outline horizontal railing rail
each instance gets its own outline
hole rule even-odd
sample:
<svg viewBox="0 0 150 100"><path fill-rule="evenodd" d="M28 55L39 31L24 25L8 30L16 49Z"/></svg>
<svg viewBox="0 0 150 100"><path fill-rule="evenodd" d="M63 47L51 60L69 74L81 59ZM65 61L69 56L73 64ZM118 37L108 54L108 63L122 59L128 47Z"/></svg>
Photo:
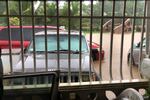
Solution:
<svg viewBox="0 0 150 100"><path fill-rule="evenodd" d="M107 93L105 92L110 91L116 95L116 97L124 90L131 87L137 90L138 91L140 91L140 89L145 90L149 87L148 80L144 80L143 79L139 80L134 80L130 81L128 80L116 81L111 81L113 82L107 81L102 81L101 83L97 82L91 82L93 83L88 82L76 83L61 83L59 86L59 94L62 96L58 99L60 100L69 99L67 100L73 99L73 100L77 99L82 100L87 100L89 98L93 98L91 97L93 96L89 97L91 93L92 94L93 94L95 98L95 100L99 100L99 99L103 100L108 99ZM40 85L36 84L38 85L27 85L21 86L23 85L15 86L5 86L4 89L5 87L4 95L6 96L11 94L11 95L28 94L38 95L39 94L46 94L50 91L49 90L46 85ZM142 96L145 97L147 96ZM42 99L42 96L41 97ZM44 96L43 97L44 99Z"/></svg>

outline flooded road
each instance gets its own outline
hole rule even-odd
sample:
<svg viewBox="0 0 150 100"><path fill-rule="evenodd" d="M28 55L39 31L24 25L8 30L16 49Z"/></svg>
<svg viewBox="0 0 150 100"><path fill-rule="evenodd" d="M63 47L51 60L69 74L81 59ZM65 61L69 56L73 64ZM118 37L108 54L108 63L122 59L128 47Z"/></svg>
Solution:
<svg viewBox="0 0 150 100"><path fill-rule="evenodd" d="M120 74L120 62L121 46L121 34L114 34L113 37L113 42L112 59L112 76L114 80L118 80L121 79ZM102 71L101 72L103 81L104 80L109 80L110 78L110 72L109 74L110 66L110 43L111 38L109 33L105 34L103 34L102 46L104 51L105 51L105 56L101 66ZM123 54L122 67L123 79L130 79L130 68L127 64L127 55L131 45L131 33L126 33L124 36L123 50ZM138 68L137 66L133 66L132 68L133 77L136 79L140 77L139 75ZM93 34L93 38L92 41L98 43L99 43L100 39L100 38L99 34ZM135 38L134 43L138 43L139 42L141 37L141 33L136 33L134 38L134 40ZM96 61L94 62L97 73L99 73L99 67L100 67L99 65L100 61ZM89 35L86 35L86 38L89 39Z"/></svg>
<svg viewBox="0 0 150 100"><path fill-rule="evenodd" d="M113 37L113 44L112 61L112 76L114 80L118 80L121 79L120 74L120 59L121 41L121 34L114 34ZM110 43L111 38L109 33L104 33L106 34L103 34L102 46L104 51L105 51L105 56L103 62L102 60L102 64L101 68L102 70L101 72L103 81L104 80L109 80L110 78L110 72L109 74L110 68ZM123 51L123 55L122 66L123 79L130 79L130 68L127 64L127 55L129 48L130 50L131 42L131 33L128 33L124 35ZM4 68L4 73L8 73L10 70L9 56L8 55L6 56L7 55L3 56L2 57ZM139 78L138 66L133 66L133 77L135 78ZM99 44L100 38L99 34L93 34L93 42L95 42ZM135 43L139 42L141 37L141 33L136 33L134 39L135 37L134 43ZM11 64L15 65L19 59L19 56L15 55L13 55L12 58L13 63ZM97 73L101 73L99 71L99 65L100 61L96 61L94 62L95 68ZM87 40L89 40L89 34L86 35ZM2 51L5 52L5 50ZM18 52L17 49L16 51Z"/></svg>

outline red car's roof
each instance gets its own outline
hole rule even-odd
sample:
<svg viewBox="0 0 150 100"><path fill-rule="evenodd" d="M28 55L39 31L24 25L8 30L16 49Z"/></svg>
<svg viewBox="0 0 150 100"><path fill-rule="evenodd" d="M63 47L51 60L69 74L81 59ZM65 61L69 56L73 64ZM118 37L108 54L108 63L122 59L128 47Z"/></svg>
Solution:
<svg viewBox="0 0 150 100"><path fill-rule="evenodd" d="M40 29L44 29L46 27L46 28L52 30L50 29L55 30L53 29L57 30L57 27L56 26L33 26L35 27L31 26L21 26L23 27L19 26L8 26L10 27L6 26L0 26L0 48L3 49L9 48L9 44L8 31L4 31L5 29L7 30L8 28L13 29L18 29L22 28L25 29L33 29L31 28ZM17 31L14 31L14 33L11 33L11 41L10 39L11 43L11 47L14 48L21 48L21 44L19 30L17 34ZM23 47L25 48L29 45L31 36L32 36L30 32L30 31L26 32L25 32L23 36L24 36ZM63 28L59 28L59 30L66 30Z"/></svg>
<svg viewBox="0 0 150 100"><path fill-rule="evenodd" d="M46 28L58 29L57 28L56 26L46 26ZM21 26L9 26L9 28L21 28ZM0 26L0 30L6 28L8 28L8 26ZM33 28L33 26L22 26L22 28ZM45 28L45 26L34 26L34 28ZM59 28L61 30L65 30L63 28Z"/></svg>

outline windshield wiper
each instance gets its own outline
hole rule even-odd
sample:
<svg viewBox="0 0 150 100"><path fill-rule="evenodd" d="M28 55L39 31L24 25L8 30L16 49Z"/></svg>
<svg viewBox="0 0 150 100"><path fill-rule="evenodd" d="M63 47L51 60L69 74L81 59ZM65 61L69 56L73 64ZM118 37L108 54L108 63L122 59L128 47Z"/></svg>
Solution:
<svg viewBox="0 0 150 100"><path fill-rule="evenodd" d="M57 50L51 50L49 51L46 52L49 53L57 53ZM37 51L40 53L40 52L43 53L47 51L39 51Z"/></svg>
<svg viewBox="0 0 150 100"><path fill-rule="evenodd" d="M75 50L70 50L70 54L71 53L75 54L79 54L79 51L78 50L74 51ZM62 49L58 51L62 53L63 52L69 52L69 50L65 49ZM52 51L48 51L46 52L49 53L57 53L58 50L50 50ZM45 53L46 51L36 51L34 52L40 54L42 53ZM30 51L32 54L34 51Z"/></svg>
<svg viewBox="0 0 150 100"><path fill-rule="evenodd" d="M40 54L46 52L44 51L30 51L30 53L39 53Z"/></svg>
<svg viewBox="0 0 150 100"><path fill-rule="evenodd" d="M70 50L70 53L77 54L80 52L77 50ZM69 50L67 49L62 49L58 51L62 52L69 52Z"/></svg>

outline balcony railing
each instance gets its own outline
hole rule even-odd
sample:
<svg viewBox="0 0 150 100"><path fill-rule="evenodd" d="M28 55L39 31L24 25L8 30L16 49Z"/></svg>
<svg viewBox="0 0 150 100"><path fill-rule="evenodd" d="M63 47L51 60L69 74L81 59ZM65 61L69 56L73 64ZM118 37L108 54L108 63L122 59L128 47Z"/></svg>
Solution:
<svg viewBox="0 0 150 100"><path fill-rule="evenodd" d="M75 99L77 94L82 99L88 99L88 96L82 96L82 92L86 95L96 93L94 97L98 95L106 99L105 92L110 90L118 95L123 90L127 88L132 87L138 90L142 88L146 89L148 86L148 81L141 75L139 71L143 57L144 56L149 53L149 29L148 22L150 17L148 12L149 2L148 0L131 0L133 1L128 0L116 1L112 0L108 1L103 0L99 1L12 1L5 0L7 1L0 1L0 5L4 7L0 14L0 21L2 24L0 28L0 42L1 58L4 65L0 67L5 71L3 76L5 79L5 75L24 74L22 73L47 71L55 69L60 70L60 84L59 89L64 98L70 98ZM6 91L12 92L16 85L12 81L9 87L5 85ZM28 85L30 79L22 81L21 85ZM137 53L134 44L140 41ZM35 85L39 82L34 78L31 83ZM48 81L48 78L43 78L44 83ZM144 38L146 41L146 49L144 46ZM42 34L41 40L37 38ZM40 41L41 41L42 45L38 46ZM74 47L78 50L73 51ZM84 38L86 43L83 44ZM61 46L67 47L62 49ZM65 28L59 27L61 26L65 26ZM68 42L61 42L65 40ZM77 38L76 42L73 41ZM42 93L42 87L40 87ZM136 60L131 58L136 58ZM102 92L97 93L98 91Z"/></svg>

